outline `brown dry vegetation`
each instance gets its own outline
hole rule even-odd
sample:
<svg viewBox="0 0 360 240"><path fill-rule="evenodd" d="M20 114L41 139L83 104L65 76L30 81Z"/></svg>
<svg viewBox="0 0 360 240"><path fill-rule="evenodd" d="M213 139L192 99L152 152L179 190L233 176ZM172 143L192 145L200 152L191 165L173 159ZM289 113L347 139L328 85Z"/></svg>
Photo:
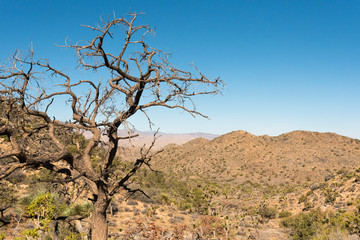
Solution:
<svg viewBox="0 0 360 240"><path fill-rule="evenodd" d="M334 215L356 213L359 206L360 192L359 175L355 170L359 167L360 155L360 141L332 133L323 133L300 131L291 132L276 137L264 136L256 136L243 131L236 131L211 140L199 138L180 146L173 144L168 145L163 151L153 159L153 165L155 169L160 169L172 178L176 176L191 186L191 182L199 187L203 191L209 194L212 187L213 194L209 202L209 214L216 215L222 222L223 226L230 222L229 239L288 239L297 237L292 235L292 231L282 226L281 221L290 217L300 214L309 214L313 211L319 211L324 214ZM184 224L191 226L199 223L199 217L197 213L186 211L179 211L179 203L171 209L167 208L160 208L161 212L157 211L157 219L152 219L157 225L169 229L167 214L176 214L180 216L193 216L190 218L184 217ZM333 235L339 239L358 239L356 234L352 234L342 229L338 234L334 229L324 233L322 229L318 236ZM179 201L172 193L168 192L169 196ZM311 239L304 237L298 239ZM153 192L149 187L148 192ZM174 183L172 187L176 189Z"/></svg>
<svg viewBox="0 0 360 240"><path fill-rule="evenodd" d="M126 201L127 194L123 192L115 196L109 210L109 239L326 239L359 239L360 231L360 170L358 170L360 157L360 141L332 133L322 133L298 131L285 134L276 137L258 136L242 131L236 131L211 140L199 138L180 146L173 144L169 145L152 160L153 168L163 172L159 173L144 170L139 172L133 184L146 192L152 198L148 199L139 193ZM124 159L136 157L136 148L130 149L122 148L120 157ZM25 194L23 184L21 192ZM86 218L82 221L86 226Z"/></svg>
<svg viewBox="0 0 360 240"><path fill-rule="evenodd" d="M341 169L350 170L359 166L360 146L360 141L332 133L324 133L300 131L295 131L274 137L266 136L256 136L244 131L236 131L221 136L211 141L206 139L195 139L181 146L172 145L165 148L164 152L156 156L153 161L155 168L170 172L177 172L204 176L218 180L241 183L249 180L256 183L264 184L283 184L287 182L291 184L302 184L308 182L320 182L332 176Z"/></svg>

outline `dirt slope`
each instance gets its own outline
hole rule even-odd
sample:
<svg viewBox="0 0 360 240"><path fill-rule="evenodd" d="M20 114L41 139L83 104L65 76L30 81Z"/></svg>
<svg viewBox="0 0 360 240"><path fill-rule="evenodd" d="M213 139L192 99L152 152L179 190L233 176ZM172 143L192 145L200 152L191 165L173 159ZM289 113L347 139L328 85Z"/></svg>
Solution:
<svg viewBox="0 0 360 240"><path fill-rule="evenodd" d="M244 131L235 131L210 140L201 138L195 139L181 146L171 145L165 147L164 151L153 160L154 168L170 172L184 173L192 175L200 175L221 180L240 182L250 180L254 182L273 184L289 183L298 184L313 181L323 181L342 169L354 169L360 165L360 140L338 135L334 133L324 133L300 131L295 131L274 137L266 136L256 136Z"/></svg>

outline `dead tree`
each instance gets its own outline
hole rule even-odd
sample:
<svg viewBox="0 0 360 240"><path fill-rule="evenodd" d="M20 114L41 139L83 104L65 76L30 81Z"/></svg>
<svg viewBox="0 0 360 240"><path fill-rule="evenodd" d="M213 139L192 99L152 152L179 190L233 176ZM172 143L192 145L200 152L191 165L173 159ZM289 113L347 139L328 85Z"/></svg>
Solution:
<svg viewBox="0 0 360 240"><path fill-rule="evenodd" d="M76 51L79 67L102 77L98 80L88 79L78 80L55 67L46 59L36 59L32 49L26 54L15 53L10 60L0 68L1 115L0 124L0 134L7 137L11 146L8 150L0 152L0 158L10 159L0 176L2 179L18 168L45 168L62 174L67 177L59 181L67 182L81 180L87 184L92 194L93 210L91 224L92 239L107 239L108 231L106 219L106 211L113 196L121 189L133 191L128 184L132 176L143 166L149 166L151 155L149 149L144 149L140 158L135 160L132 169L120 176L112 177L114 159L117 154L119 141L133 136L118 136L118 128L127 125L129 118L137 113L143 113L150 120L146 110L155 107L163 107L173 109L180 109L194 116L207 117L196 110L192 98L197 95L217 94L222 90L223 81L219 79L210 79L205 76L194 66L194 70L189 72L175 68L170 64L168 54L147 44L148 37L153 31L148 25L135 25L137 14L133 13L123 17L101 22L97 27L86 26L96 35L89 42L79 42L63 46ZM67 105L72 113L71 120L66 122L60 121L49 115L48 110L53 107L53 100L67 98ZM101 144L106 144L106 152L95 169L91 158L95 148ZM79 134L85 131L92 132L92 138L79 144ZM69 141L73 142L74 149L69 149ZM104 134L108 138L106 142L102 141ZM114 41L118 41L115 47L111 47Z"/></svg>

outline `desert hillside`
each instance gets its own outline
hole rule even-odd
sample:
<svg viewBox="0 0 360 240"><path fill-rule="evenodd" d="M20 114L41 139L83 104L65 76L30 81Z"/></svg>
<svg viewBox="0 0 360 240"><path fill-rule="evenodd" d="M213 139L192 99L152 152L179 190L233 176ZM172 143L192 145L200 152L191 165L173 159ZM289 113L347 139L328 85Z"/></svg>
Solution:
<svg viewBox="0 0 360 240"><path fill-rule="evenodd" d="M329 239L359 239L357 222L360 216L358 209L360 205L359 171L360 155L360 141L332 133L296 131L274 137L253 135L244 131L235 131L211 140L198 138L179 146L174 144L167 145L153 160L154 169L161 169L166 177L160 182L152 181L145 189L148 193L164 194L181 209L188 209L177 214L184 219L190 214L194 220L186 220L182 222L196 224L200 221L194 213L197 207L204 213L203 206L207 208L206 214L219 217L225 227L230 221L232 226L224 229L230 229L231 239L327 239L323 236L333 236ZM157 221L160 227L170 221L165 218L173 210L163 210L159 208ZM184 189L189 189L189 193L181 195ZM203 193L202 197L197 197L198 192ZM152 197L156 200L156 194Z"/></svg>
<svg viewBox="0 0 360 240"><path fill-rule="evenodd" d="M266 136L256 136L244 131L236 131L212 139L196 138L182 145L168 144L152 161L152 168L159 171L142 168L131 182L131 188L143 190L149 198L139 192L131 196L125 190L115 195L108 210L109 239L260 239L264 240L301 239L345 239L360 240L360 224L360 141L332 133L324 133L297 131L274 137ZM61 230L64 234L71 234L79 239L81 234L87 234L91 206L83 182L56 185L47 180L55 177L44 169L13 174L3 181L3 203L11 203L1 219L3 224L0 233L7 239L11 239L18 234L18 228L25 231L33 219L24 219L18 227L12 225L11 218L17 208L28 206L25 200L48 191L55 193L55 206L63 211L56 213L61 217L79 213L82 220L77 222L83 228L76 228L71 224L64 222L65 229ZM121 146L117 166L118 173L130 171L140 151L140 146L127 147ZM11 149L10 143L0 137L0 150ZM59 195L64 189L68 189L71 195Z"/></svg>
<svg viewBox="0 0 360 240"><path fill-rule="evenodd" d="M301 131L295 131L273 137L267 136L256 136L244 131L235 131L210 140L202 138L195 139L181 146L169 145L153 160L154 168L168 172L183 173L239 183L250 180L257 183L278 184L284 183L299 184L307 182L317 182L326 180L342 169L349 170L360 166L360 140L338 135L334 133L324 133Z"/></svg>

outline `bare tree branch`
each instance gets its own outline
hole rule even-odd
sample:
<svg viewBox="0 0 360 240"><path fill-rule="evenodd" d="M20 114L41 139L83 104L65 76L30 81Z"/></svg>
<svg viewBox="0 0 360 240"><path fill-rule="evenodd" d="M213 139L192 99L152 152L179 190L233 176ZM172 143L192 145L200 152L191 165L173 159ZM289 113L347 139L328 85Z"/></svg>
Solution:
<svg viewBox="0 0 360 240"><path fill-rule="evenodd" d="M18 169L20 169L26 166L26 164L25 163L22 163L18 164L9 168L10 169L5 170L3 174L1 175L0 176L0 180L5 178L9 176L10 174L14 172Z"/></svg>
<svg viewBox="0 0 360 240"><path fill-rule="evenodd" d="M195 96L221 93L225 83L220 79L208 79L195 65L192 71L184 71L173 66L169 60L169 54L148 45L147 40L154 30L147 25L135 25L139 14L132 13L123 17L101 22L98 26L84 26L92 31L94 38L63 46L76 51L79 67L88 70L98 71L102 76L97 80L84 79L78 80L53 65L45 58L36 59L32 48L23 56L18 50L6 64L0 67L0 134L8 139L8 148L0 155L0 159L13 157L17 163L10 168L0 169L0 179L20 168L35 168L44 167L56 173L66 173L67 179L53 179L58 182L83 181L88 185L93 197L94 211L92 217L92 224L93 239L106 239L106 210L112 197L120 188L133 192L143 192L139 189L132 190L128 187L128 183L141 167L145 165L151 169L150 160L157 152L152 151L157 136L148 148L144 146L140 152L141 158L135 159L133 167L122 175L114 177L114 166L118 153L120 140L133 138L138 135L118 136L119 127L130 127L129 119L139 111L144 113L151 128L151 116L145 111L149 108L158 107L183 110L193 116L208 117L197 110L193 100ZM62 122L49 115L49 110L54 108L53 101L66 97L72 115L70 121ZM96 218L105 219L101 228L96 222ZM86 132L91 132L91 137L87 139L82 135ZM56 85L46 87L46 83L56 81ZM118 49L111 48L113 42L117 42ZM89 90L83 94L84 88Z"/></svg>

